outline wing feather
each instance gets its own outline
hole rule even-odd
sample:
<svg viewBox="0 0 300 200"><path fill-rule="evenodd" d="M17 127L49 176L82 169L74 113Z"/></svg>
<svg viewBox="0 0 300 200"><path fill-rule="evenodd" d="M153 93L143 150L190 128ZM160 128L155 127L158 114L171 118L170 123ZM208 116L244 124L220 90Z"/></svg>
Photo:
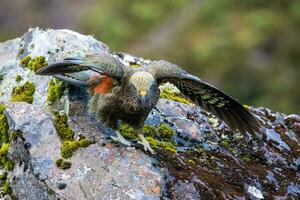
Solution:
<svg viewBox="0 0 300 200"><path fill-rule="evenodd" d="M89 70L109 76L118 80L122 78L124 74L124 66L118 59L107 53L101 53L103 54L92 55L88 55L84 57L79 57L67 58L65 59L61 62L51 64L37 71L37 74L42 75L57 75L62 74L79 72Z"/></svg>
<svg viewBox="0 0 300 200"><path fill-rule="evenodd" d="M185 96L193 101L197 105L201 106L205 110L212 113L217 117L222 120L232 129L236 129L244 133L247 132L254 134L256 132L260 132L260 126L258 122L254 116L242 105L236 100L222 91L211 85L192 75L187 73L178 66L173 64L166 61L155 61L148 66L148 70L153 74L154 74L159 84L169 82L175 85Z"/></svg>

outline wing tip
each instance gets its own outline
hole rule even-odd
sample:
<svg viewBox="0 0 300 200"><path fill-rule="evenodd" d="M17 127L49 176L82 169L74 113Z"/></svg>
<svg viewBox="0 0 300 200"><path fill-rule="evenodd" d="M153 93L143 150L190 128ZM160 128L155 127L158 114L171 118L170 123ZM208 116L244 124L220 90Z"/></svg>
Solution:
<svg viewBox="0 0 300 200"><path fill-rule="evenodd" d="M43 67L36 71L35 74L40 75L51 75L51 72L49 70L49 65L44 67Z"/></svg>

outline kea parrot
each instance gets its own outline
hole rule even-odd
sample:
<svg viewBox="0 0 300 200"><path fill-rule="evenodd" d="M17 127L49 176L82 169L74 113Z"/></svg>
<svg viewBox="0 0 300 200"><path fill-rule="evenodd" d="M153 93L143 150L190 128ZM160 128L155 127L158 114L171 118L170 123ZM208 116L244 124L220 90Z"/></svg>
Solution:
<svg viewBox="0 0 300 200"><path fill-rule="evenodd" d="M145 138L143 130L144 123L151 110L155 107L160 97L160 85L167 82L174 84L182 93L196 105L211 113L224 122L233 130L239 130L240 132L253 134L260 131L260 126L256 118L242 105L236 100L222 91L193 75L188 73L178 66L165 60L146 62L141 63L138 67L133 67L125 64L117 54L105 53L88 55L82 57L76 57L66 58L60 62L54 63L40 69L36 74L43 75L51 75L72 85L85 88L90 96L88 106L89 112L95 116L98 121L107 127L117 130L119 120L133 127L140 139L145 151L154 152ZM116 130L117 137L112 138L127 145L131 144Z"/></svg>

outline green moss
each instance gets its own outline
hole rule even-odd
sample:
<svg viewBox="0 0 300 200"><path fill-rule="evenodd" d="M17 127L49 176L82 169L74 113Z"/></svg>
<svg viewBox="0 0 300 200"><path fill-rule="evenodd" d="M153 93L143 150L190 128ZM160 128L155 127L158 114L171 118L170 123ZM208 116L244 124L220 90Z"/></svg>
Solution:
<svg viewBox="0 0 300 200"><path fill-rule="evenodd" d="M181 95L173 92L170 88L164 88L162 92L161 90L160 97L161 98L163 98L178 102L190 105L194 104L189 100L185 98Z"/></svg>
<svg viewBox="0 0 300 200"><path fill-rule="evenodd" d="M151 137L145 137L146 139L150 144L153 149L156 149L161 148L172 153L176 153L177 151L176 152L176 147L172 144L169 142L160 141L155 139Z"/></svg>
<svg viewBox="0 0 300 200"><path fill-rule="evenodd" d="M173 137L175 133L171 127L164 123L162 123L158 128L149 125L145 125L143 130L144 130L145 137L148 141L150 143L151 147L158 148L162 148L173 153L177 152L176 151L176 147L174 145ZM126 124L122 123L119 127L119 131L126 139L133 140L139 140L139 138L132 127Z"/></svg>
<svg viewBox="0 0 300 200"><path fill-rule="evenodd" d="M159 128L158 132L160 136L163 141L172 142L173 142L173 137L175 133L173 129L168 125L164 123L162 123Z"/></svg>
<svg viewBox="0 0 300 200"><path fill-rule="evenodd" d="M61 150L61 156L64 158L68 158L72 157L73 154L78 148L83 147L83 148L87 147L91 144L94 143L87 139L82 139L78 141L76 140L70 141L72 140L65 141L62 143Z"/></svg>
<svg viewBox="0 0 300 200"><path fill-rule="evenodd" d="M7 142L9 142L8 135L8 129L9 129L6 117L4 114L4 112L5 106L2 104L0 104L0 132L1 136L0 147L0 168L5 170L3 170L1 171L0 178L2 184L1 185L1 190L2 190L4 194L8 194L10 195L12 194L12 190L7 179L7 171L9 171L13 170L14 164L8 157L7 155L9 151L10 144Z"/></svg>
<svg viewBox="0 0 300 200"><path fill-rule="evenodd" d="M9 148L9 143L3 143L1 144L0 153L0 166L5 169L9 171L13 170L14 164L7 156L7 155Z"/></svg>
<svg viewBox="0 0 300 200"><path fill-rule="evenodd" d="M71 140L73 140L74 136L74 132L69 127L67 121L67 115L65 114L59 114L58 112L54 112L53 114L54 118L54 125L58 134L58 135L62 141Z"/></svg>
<svg viewBox="0 0 300 200"><path fill-rule="evenodd" d="M190 159L186 162L192 165L195 165L195 161L191 159Z"/></svg>
<svg viewBox="0 0 300 200"><path fill-rule="evenodd" d="M62 170L69 169L70 168L72 164L70 162L66 161L65 161L62 159L58 159L56 162L56 166L59 168L64 169Z"/></svg>
<svg viewBox="0 0 300 200"><path fill-rule="evenodd" d="M80 143L77 141L65 141L62 143L61 150L61 156L64 158L68 158L72 157L74 151L75 151L80 147Z"/></svg>
<svg viewBox="0 0 300 200"><path fill-rule="evenodd" d="M126 124L122 123L119 127L119 129L118 129L120 133L124 136L124 138L132 140L133 139L138 139L138 137L133 128Z"/></svg>
<svg viewBox="0 0 300 200"><path fill-rule="evenodd" d="M15 80L17 81L15 82L20 82L22 79L23 78L19 75L17 75Z"/></svg>
<svg viewBox="0 0 300 200"><path fill-rule="evenodd" d="M2 160L1 158L2 161L1 162L3 161L3 167L8 171L12 171L14 167L14 162L9 159L10 158L4 157L6 158Z"/></svg>
<svg viewBox="0 0 300 200"><path fill-rule="evenodd" d="M130 67L133 68L139 68L142 67L138 64L130 64Z"/></svg>
<svg viewBox="0 0 300 200"><path fill-rule="evenodd" d="M48 104L52 104L56 101L60 99L63 95L65 87L64 86L64 82L57 79L52 79L49 83L47 94L47 100Z"/></svg>
<svg viewBox="0 0 300 200"><path fill-rule="evenodd" d="M119 127L119 132L127 139L134 140L132 139L137 139L139 138L132 127L126 124L122 123ZM143 129L146 137L154 137L158 135L158 131L157 131L156 127L148 125L145 125Z"/></svg>
<svg viewBox="0 0 300 200"><path fill-rule="evenodd" d="M9 129L7 120L5 114L4 116L4 112L5 106L2 104L0 104L0 129L1 143L8 143L8 129Z"/></svg>
<svg viewBox="0 0 300 200"><path fill-rule="evenodd" d="M0 149L0 156L4 156L7 155L9 148L9 143L3 143Z"/></svg>
<svg viewBox="0 0 300 200"><path fill-rule="evenodd" d="M7 178L7 172L3 171L1 171L0 175L0 179L1 181L5 181Z"/></svg>
<svg viewBox="0 0 300 200"><path fill-rule="evenodd" d="M143 127L145 137L156 137L157 133L157 131L156 127L148 125L144 125L144 129Z"/></svg>
<svg viewBox="0 0 300 200"><path fill-rule="evenodd" d="M41 68L48 65L46 61L44 56L40 56L33 58L31 56L27 56L23 58L20 62L20 64L26 68L27 68L35 72L39 70Z"/></svg>
<svg viewBox="0 0 300 200"><path fill-rule="evenodd" d="M20 62L21 65L25 67L28 67L31 60L31 56L27 56L23 58Z"/></svg>
<svg viewBox="0 0 300 200"><path fill-rule="evenodd" d="M5 181L5 182L2 186L1 188L4 192L6 194L12 195L13 192L11 187L8 181Z"/></svg>
<svg viewBox="0 0 300 200"><path fill-rule="evenodd" d="M251 157L247 156L243 156L245 157L242 157L242 160L245 162L250 162L251 161Z"/></svg>
<svg viewBox="0 0 300 200"><path fill-rule="evenodd" d="M4 78L4 75L0 75L0 80L1 82Z"/></svg>
<svg viewBox="0 0 300 200"><path fill-rule="evenodd" d="M20 136L22 137L22 132L19 130L13 130L15 131L11 131L9 135L10 135L10 140L12 141L16 141L17 137Z"/></svg>
<svg viewBox="0 0 300 200"><path fill-rule="evenodd" d="M35 91L35 87L34 83L30 82L26 82L24 85L13 88L12 94L12 101L15 102L26 102L31 104L32 103L34 98L33 97Z"/></svg>
<svg viewBox="0 0 300 200"><path fill-rule="evenodd" d="M227 147L229 146L230 141L226 140L222 140L221 143L222 146Z"/></svg>
<svg viewBox="0 0 300 200"><path fill-rule="evenodd" d="M80 147L84 147L83 148L87 147L92 144L94 143L90 140L85 138L84 138L80 140L79 141Z"/></svg>

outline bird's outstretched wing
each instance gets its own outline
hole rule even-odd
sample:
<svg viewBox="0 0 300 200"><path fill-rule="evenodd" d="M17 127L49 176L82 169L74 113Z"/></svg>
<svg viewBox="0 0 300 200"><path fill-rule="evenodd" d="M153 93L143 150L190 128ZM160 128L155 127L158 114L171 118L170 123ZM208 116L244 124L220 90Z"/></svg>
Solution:
<svg viewBox="0 0 300 200"><path fill-rule="evenodd" d="M54 63L42 68L36 72L40 75L53 75L60 79L70 82L71 81L76 81L79 83L83 84L90 75L91 73L87 72L83 73L83 71L87 71L94 72L111 77L117 80L121 79L124 74L124 65L116 58L107 53L101 53L103 54L88 55L84 57L80 57L68 58L65 59L61 62Z"/></svg>
<svg viewBox="0 0 300 200"><path fill-rule="evenodd" d="M239 102L215 87L186 72L176 65L166 61L153 61L147 68L156 78L159 84L169 82L177 86L180 91L187 97L193 101L197 105L198 105L207 111L210 112L222 120L232 129L237 129L243 133L247 132L251 133L260 132L260 127L255 117L242 105Z"/></svg>

